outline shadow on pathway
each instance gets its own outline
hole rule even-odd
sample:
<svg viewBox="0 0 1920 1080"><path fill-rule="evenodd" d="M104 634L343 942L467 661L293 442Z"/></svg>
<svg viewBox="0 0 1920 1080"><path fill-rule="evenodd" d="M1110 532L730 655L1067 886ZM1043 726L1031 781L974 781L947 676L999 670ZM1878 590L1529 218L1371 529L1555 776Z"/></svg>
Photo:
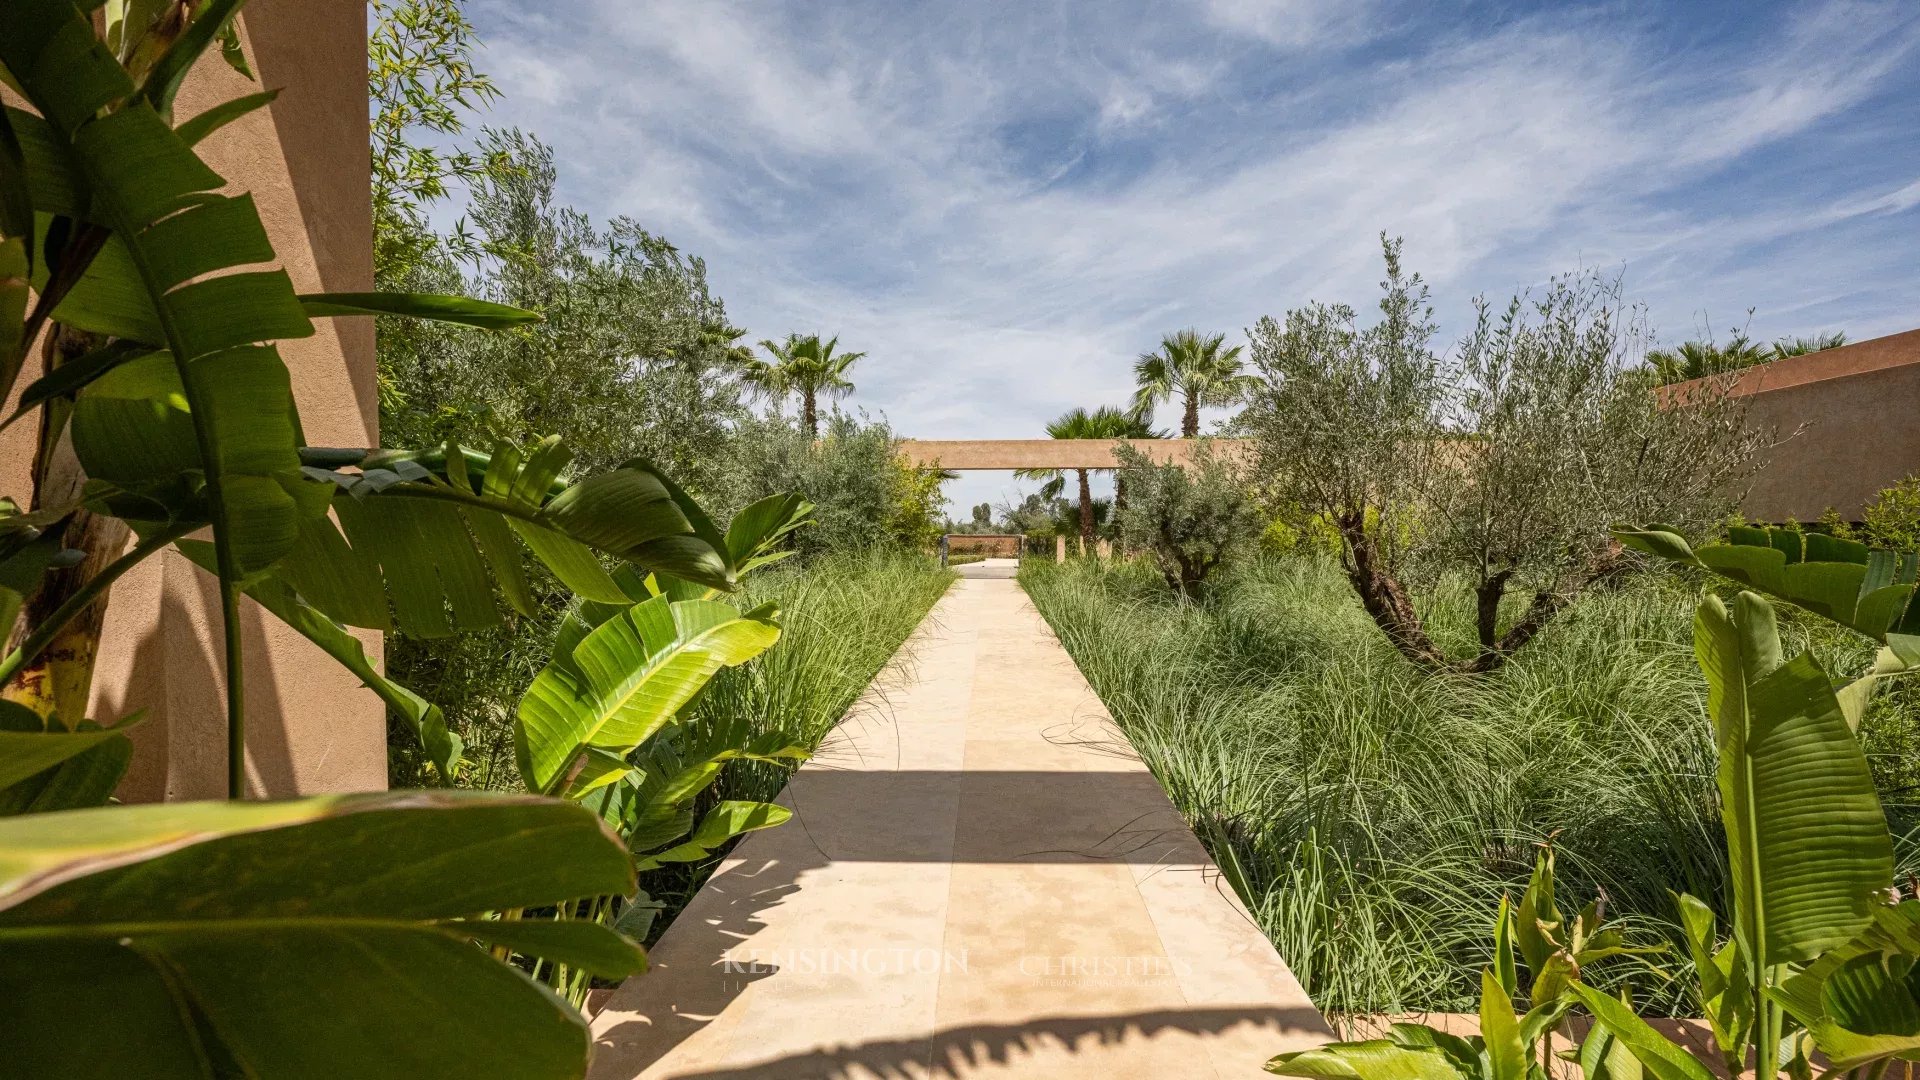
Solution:
<svg viewBox="0 0 1920 1080"><path fill-rule="evenodd" d="M1256 1077L1270 1055L1328 1039L1325 1024L1013 580L970 577L957 582L908 645L915 663L889 668L869 694L887 709L855 709L781 797L797 813L793 823L748 837L701 891L652 952L656 969L619 987L593 1022L595 1080L643 1077Z"/></svg>

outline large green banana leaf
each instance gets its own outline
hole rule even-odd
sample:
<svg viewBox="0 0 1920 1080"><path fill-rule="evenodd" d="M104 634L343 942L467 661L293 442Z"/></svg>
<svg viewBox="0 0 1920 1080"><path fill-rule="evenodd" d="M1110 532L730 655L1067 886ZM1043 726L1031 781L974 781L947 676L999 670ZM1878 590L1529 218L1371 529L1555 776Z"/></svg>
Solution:
<svg viewBox="0 0 1920 1080"><path fill-rule="evenodd" d="M1487 1073L1484 1056L1477 1040L1461 1039L1414 1025L1396 1024L1383 1039L1335 1043L1313 1049L1280 1054L1267 1062L1264 1070L1275 1075L1314 1078L1318 1080L1485 1080Z"/></svg>
<svg viewBox="0 0 1920 1080"><path fill-rule="evenodd" d="M729 524L724 536L724 554L736 580L754 571L794 555L793 548L779 549L780 541L803 526L813 523L811 515L815 507L796 492L766 497L742 509ZM623 586L628 595L637 598L661 594L672 600L710 599L718 595L721 590L663 572L650 575L635 588L630 584Z"/></svg>
<svg viewBox="0 0 1920 1080"><path fill-rule="evenodd" d="M103 740L61 761L58 765L0 789L0 817L104 806L108 804L131 763L134 747L122 731L140 719L139 713L115 727L116 738Z"/></svg>
<svg viewBox="0 0 1920 1080"><path fill-rule="evenodd" d="M398 625L416 634L449 627L447 612L476 612L485 620L496 598L485 587L488 572L508 607L530 613L533 602L509 528L498 515L412 499L414 506L460 514L468 531L446 528L440 544L369 545L389 553L387 564L366 558L327 520L307 524L296 550L269 572L249 580L246 593L351 670L408 724L445 780L451 782L464 749L460 736L448 730L441 709L381 673L342 624L385 629ZM805 522L811 506L795 496L777 496L749 506L728 530L728 562L743 574L766 564L771 543ZM599 595L619 595L621 603L582 602L580 614L565 621L555 655L570 658L574 645L601 622L648 595L648 581L626 567L609 575L586 548L549 531L548 552L563 544L580 548L580 564L596 576L583 582ZM741 757L765 760L804 758L805 752L774 737L743 731L712 731L710 725L701 732L705 742L723 741L687 771L704 770L703 789L726 761ZM465 484L472 471L498 472L504 463L528 467L516 450L507 449L490 456L471 451L423 456L431 474ZM597 752L567 791L574 796L611 782L632 767L618 756ZM212 551L205 543L187 540L176 545L205 570L214 571ZM367 503L349 498L343 516L367 526L357 514ZM648 769L649 785L680 772ZM450 594L456 582L468 583L464 599L456 601ZM389 621L388 594L401 617ZM495 490L510 491L509 481L495 479ZM465 568L461 573L446 572L450 560ZM477 554L460 541L469 534ZM697 589L702 599L714 590ZM684 510L699 516L697 505Z"/></svg>
<svg viewBox="0 0 1920 1080"><path fill-rule="evenodd" d="M387 679L365 652L361 642L336 621L306 601L283 577L266 573L247 583L246 594L284 623L314 643L353 674L411 729L446 784L453 783L464 749L464 740L447 728L443 711L401 684ZM175 545L192 561L210 574L216 572L211 546L202 541L182 540Z"/></svg>
<svg viewBox="0 0 1920 1080"><path fill-rule="evenodd" d="M724 536L729 559L742 574L792 555L792 550L775 550L778 542L805 525L812 523L811 515L815 507L796 492L765 497L742 509L730 522Z"/></svg>
<svg viewBox="0 0 1920 1080"><path fill-rule="evenodd" d="M1920 553L1871 548L1856 542L1799 530L1731 527L1726 542L1693 548L1673 526L1651 525L1636 529L1618 528L1613 533L1624 545L1655 556L1702 568L1839 622L1883 645L1869 671L1839 689L1839 701L1850 726L1857 729L1867 706L1884 679L1920 666L1920 604L1911 604Z"/></svg>
<svg viewBox="0 0 1920 1080"><path fill-rule="evenodd" d="M224 182L169 125L172 75L139 93L78 8L59 0L22 0L10 7L0 55L43 122L9 125L24 153L41 255L31 260L34 278L49 281L56 230L64 250L77 229L92 229L94 254L83 277L55 300L54 318L69 325L161 347L174 379L167 388L149 371L141 384L159 392L148 404L176 395L190 404L189 429L195 436L191 461L205 487L193 493L154 473L169 461L140 462L133 454L106 455L96 441L88 474L145 495L142 486L159 485L199 509L241 573L264 569L291 550L301 521L325 513L326 502L299 473L298 427L285 365L269 342L308 336L314 332L283 270L256 269L274 254L250 197L217 195ZM153 71L183 71L208 40L191 26ZM122 397L118 416L132 416L137 405ZM123 437L121 446L137 452L145 447Z"/></svg>
<svg viewBox="0 0 1920 1080"><path fill-rule="evenodd" d="M1568 988L1590 1012L1597 1027L1603 1029L1637 1059L1654 1080L1713 1080L1713 1074L1686 1049L1675 1044L1634 1013L1629 1006L1605 993L1575 982Z"/></svg>
<svg viewBox="0 0 1920 1080"><path fill-rule="evenodd" d="M300 299L308 317L383 315L443 322L485 329L502 329L542 321L538 313L508 305L459 296L412 293L374 292L370 293L341 293L301 294Z"/></svg>
<svg viewBox="0 0 1920 1080"><path fill-rule="evenodd" d="M701 829L695 826L694 805L699 795L712 785L729 761L748 760L789 766L810 756L804 747L792 744L776 731L755 733L744 716L727 715L671 724L626 757L589 749L567 793L599 812L612 828L627 839L630 851L642 861ZM784 822L784 813L755 814L734 809L718 816L713 811L699 824L713 840L696 853L687 849L692 858L699 858L744 829L724 830L730 821L753 829ZM682 719L692 709L682 708Z"/></svg>
<svg viewBox="0 0 1920 1080"><path fill-rule="evenodd" d="M591 921L535 924L495 921L486 914L635 889L631 861L621 844L581 807L549 800L446 792L409 792L248 803L190 803L84 810L0 820L0 1000L7 1001L6 1071L23 1076L97 1077L458 1078L477 1076L580 1077L590 1045L581 1015L475 942L500 945L614 977L639 971L645 960L636 946ZM108 1007L81 1007L104 989Z"/></svg>
<svg viewBox="0 0 1920 1080"><path fill-rule="evenodd" d="M1875 908L1873 924L1850 942L1826 954L1770 992L1772 997L1807 1028L1816 1046L1836 1070L1850 1070L1891 1058L1920 1061L1920 901L1908 900L1896 905Z"/></svg>
<svg viewBox="0 0 1920 1080"><path fill-rule="evenodd" d="M1403 1047L1386 1039L1333 1044L1317 1049L1281 1055L1267 1062L1266 1071L1275 1075L1333 1080L1463 1080L1477 1080L1479 1073L1461 1071L1446 1057L1436 1050Z"/></svg>
<svg viewBox="0 0 1920 1080"><path fill-rule="evenodd" d="M1616 528L1613 534L1626 546L1657 557L1696 566L1827 617L1884 644L1911 647L1913 659L1920 660L1920 641L1900 641L1919 632L1920 604L1908 615L1920 558L1915 552L1880 549L1819 533L1747 527L1730 527L1726 542L1692 547L1676 527L1650 524L1640 528Z"/></svg>
<svg viewBox="0 0 1920 1080"><path fill-rule="evenodd" d="M50 726L31 710L10 701L0 701L0 816L47 809L63 809L102 803L130 759L132 749L125 732L143 722L145 713L136 713L110 728L83 721L67 726L58 720Z"/></svg>
<svg viewBox="0 0 1920 1080"><path fill-rule="evenodd" d="M637 870L646 871L669 863L698 861L707 857L734 838L749 832L779 826L792 818L792 810L774 803L746 800L723 800L710 809L686 841L641 859L636 865Z"/></svg>
<svg viewBox="0 0 1920 1080"><path fill-rule="evenodd" d="M557 646L555 661L542 671L520 703L515 745L522 775L531 790L553 793L566 788L577 760L591 747L617 757L632 751L674 719L720 668L747 662L772 645L780 634L775 607L768 605L743 614L726 603L704 600L672 602L662 595L620 610L573 644Z"/></svg>
<svg viewBox="0 0 1920 1080"><path fill-rule="evenodd" d="M1890 885L1894 866L1891 842L1866 759L1843 714L1828 677L1809 653L1783 661L1773 608L1757 594L1742 591L1730 609L1712 594L1703 598L1695 619L1695 653L1709 683L1709 704L1719 756L1719 784L1735 899L1735 938L1755 970L1808 960L1856 935L1870 920L1876 893Z"/></svg>
<svg viewBox="0 0 1920 1080"><path fill-rule="evenodd" d="M469 452L442 457L440 473L396 452L345 451L358 467L352 471L308 465L291 474L289 490L322 511L300 517L284 556L270 566L310 603L343 624L434 637L499 626L510 611L530 615L533 604L515 534L578 596L610 603L630 602L593 553L596 548L633 563L725 589L738 578L719 533L692 500L643 459L571 485L557 479L572 455L563 442L550 438L527 453L505 445L489 456ZM117 367L78 395L73 412L74 444L83 464L108 492L102 507L137 522L205 521L209 512L187 403L165 354L153 354ZM468 473L468 458L477 459L485 473Z"/></svg>
<svg viewBox="0 0 1920 1080"><path fill-rule="evenodd" d="M721 534L696 503L649 462L635 457L613 470L570 484L561 479L572 454L563 441L552 437L525 451L506 443L487 454L458 447L423 454L393 451L305 451L309 464L306 475L327 479L340 494L333 502L340 528L324 520L305 529L294 552L275 569L309 602L344 624L434 637L501 624L508 610L530 615L533 603L516 535L573 593L585 600L623 606L634 599L600 563L596 549L648 570L674 574L719 589L731 588L739 575Z"/></svg>

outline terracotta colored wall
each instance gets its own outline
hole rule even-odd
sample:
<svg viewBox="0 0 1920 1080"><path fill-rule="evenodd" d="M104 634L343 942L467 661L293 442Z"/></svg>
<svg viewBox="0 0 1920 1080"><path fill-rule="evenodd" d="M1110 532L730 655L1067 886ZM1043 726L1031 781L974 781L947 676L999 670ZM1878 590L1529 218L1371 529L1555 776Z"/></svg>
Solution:
<svg viewBox="0 0 1920 1080"><path fill-rule="evenodd" d="M955 555L983 553L996 557L1018 558L1023 537L1013 534L999 535L977 534L949 534L947 538L949 553Z"/></svg>
<svg viewBox="0 0 1920 1080"><path fill-rule="evenodd" d="M1764 521L1814 520L1830 507L1849 519L1858 519L1862 507L1884 488L1920 470L1920 425L1914 414L1920 400L1920 329L1755 367L1741 377L1733 392L1749 399L1749 422L1769 427L1786 440L1772 452L1742 508L1745 516ZM1673 389L1684 394L1685 383Z"/></svg>
<svg viewBox="0 0 1920 1080"><path fill-rule="evenodd" d="M210 164L236 187L252 191L280 257L299 291L370 289L371 233L364 3L347 0L253 0L242 15L242 34L260 85L249 83L212 55L192 74L179 96L176 117L187 118L217 102L265 87L284 89L277 103L211 136L200 148ZM168 553L127 574L113 589L91 712L104 721L146 708L149 721L134 734L137 755L120 794L130 802L223 796L225 757L216 596L209 579L183 558ZM248 602L243 618L251 654L247 675L249 774L257 794L380 789L386 787L385 720L377 699L315 648ZM282 344L309 441L317 445L368 445L378 439L372 328L363 320L321 320L314 338ZM32 433L22 424L0 439L0 492L25 494ZM364 639L377 658L381 641L372 633Z"/></svg>

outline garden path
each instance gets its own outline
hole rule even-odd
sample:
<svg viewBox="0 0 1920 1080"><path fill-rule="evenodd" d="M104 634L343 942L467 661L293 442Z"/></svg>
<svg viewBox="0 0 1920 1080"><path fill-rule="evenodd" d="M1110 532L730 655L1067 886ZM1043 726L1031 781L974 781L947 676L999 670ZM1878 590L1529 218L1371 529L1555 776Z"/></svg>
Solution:
<svg viewBox="0 0 1920 1080"><path fill-rule="evenodd" d="M619 987L595 1018L592 1078L1007 1077L1256 1077L1270 1055L1328 1039L1322 1019L1014 580L981 575L959 580L781 798L797 812L792 823L747 837L653 949L654 970Z"/></svg>

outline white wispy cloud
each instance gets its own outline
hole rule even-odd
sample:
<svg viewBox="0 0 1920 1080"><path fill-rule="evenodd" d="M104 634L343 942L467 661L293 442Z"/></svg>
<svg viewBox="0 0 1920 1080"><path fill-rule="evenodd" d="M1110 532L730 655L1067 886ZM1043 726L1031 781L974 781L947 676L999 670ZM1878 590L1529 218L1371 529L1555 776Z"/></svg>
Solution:
<svg viewBox="0 0 1920 1080"><path fill-rule="evenodd" d="M1904 5L1840 2L1770 7L1728 29L1687 23L1689 7L1561 9L1492 21L1420 19L1390 5L1291 0L1203 0L1188 8L1140 2L905 5L596 1L541 8L479 0L474 9L507 97L488 121L523 125L557 146L564 196L599 218L628 213L704 257L735 318L761 336L817 327L868 353L854 402L885 412L904 433L932 437L1031 435L1063 408L1123 400L1132 356L1182 324L1236 329L1312 297L1367 303L1378 275L1376 233L1405 235L1409 260L1435 284L1443 314L1461 315L1467 295L1508 292L1582 265L1621 269L1670 339L1757 307L1754 329L1767 335L1843 327L1858 336L1907 328L1920 304L1912 252L1920 159L1900 110L1919 88L1920 16Z"/></svg>
<svg viewBox="0 0 1920 1080"><path fill-rule="evenodd" d="M1203 7L1209 20L1220 26L1253 35L1274 44L1296 49L1368 37L1379 28L1383 5L1362 0L1204 0Z"/></svg>

